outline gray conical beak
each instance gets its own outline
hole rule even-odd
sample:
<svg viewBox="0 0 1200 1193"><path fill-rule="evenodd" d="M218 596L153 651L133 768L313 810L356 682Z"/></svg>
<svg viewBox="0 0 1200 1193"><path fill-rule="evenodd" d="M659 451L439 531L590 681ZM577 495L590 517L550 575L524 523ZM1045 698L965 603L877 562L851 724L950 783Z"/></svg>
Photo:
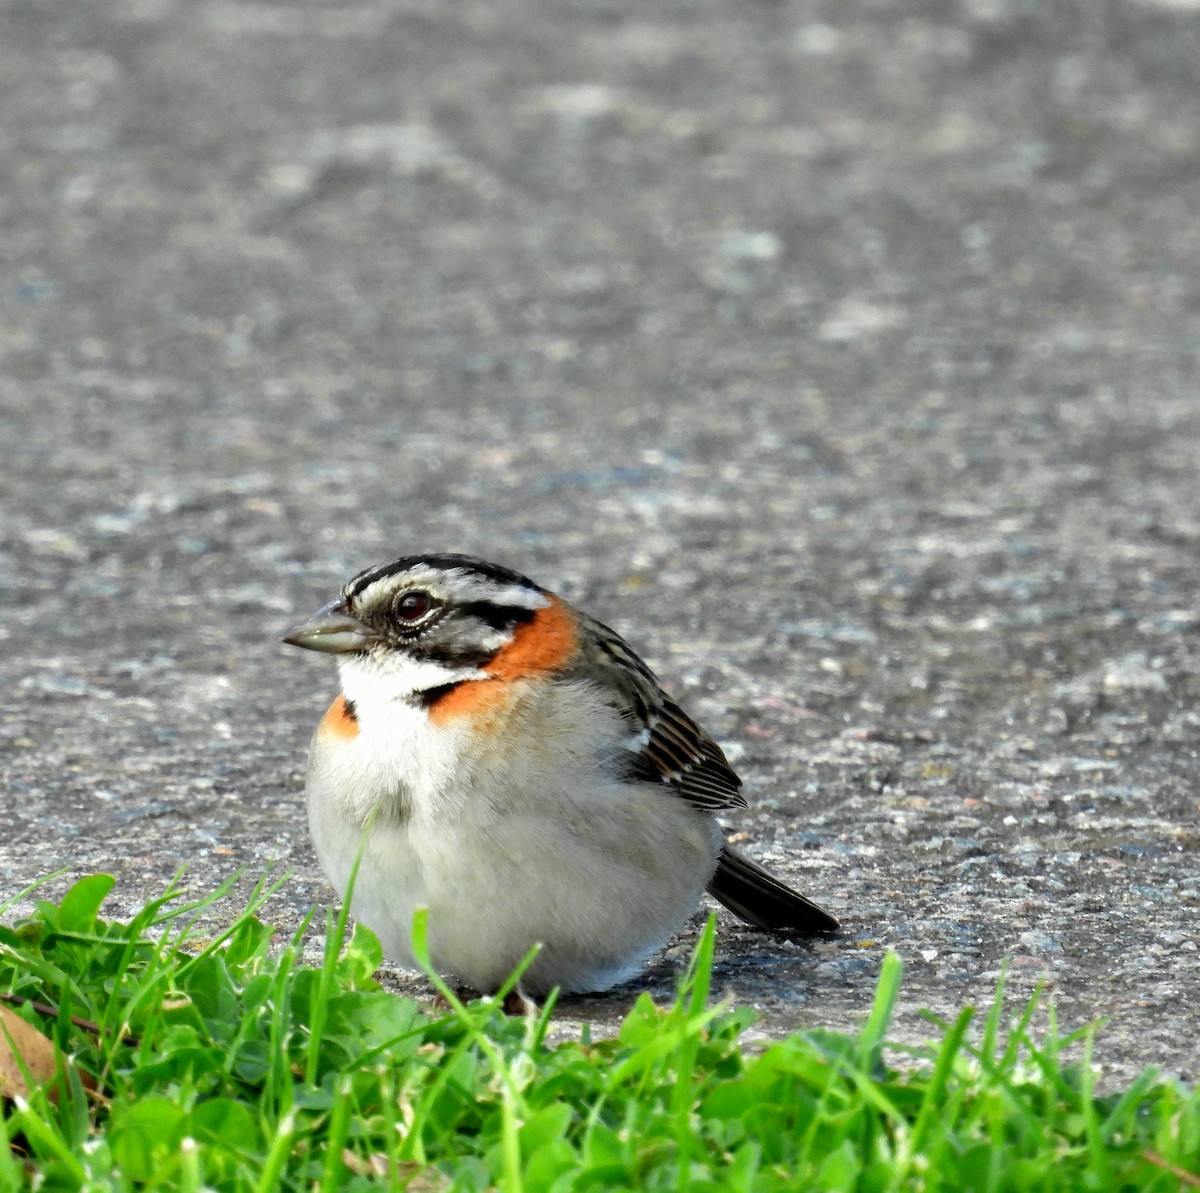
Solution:
<svg viewBox="0 0 1200 1193"><path fill-rule="evenodd" d="M364 651L377 640L375 634L367 625L350 614L343 600L335 600L320 609L308 620L292 628L283 638L283 642L307 649L329 653L350 653Z"/></svg>

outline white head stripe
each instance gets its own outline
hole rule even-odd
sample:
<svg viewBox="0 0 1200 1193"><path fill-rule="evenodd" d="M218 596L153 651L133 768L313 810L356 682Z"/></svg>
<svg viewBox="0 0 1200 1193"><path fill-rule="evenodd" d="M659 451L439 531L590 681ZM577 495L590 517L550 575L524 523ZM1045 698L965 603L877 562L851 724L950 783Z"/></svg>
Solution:
<svg viewBox="0 0 1200 1193"><path fill-rule="evenodd" d="M522 586L496 587L489 584L489 590L481 598L503 607L514 607L532 609L540 609L548 607L551 603L550 599L544 594Z"/></svg>
<svg viewBox="0 0 1200 1193"><path fill-rule="evenodd" d="M393 594L415 587L426 588L436 597L462 604L478 601L486 602L499 606L534 610L548 607L551 602L545 594L524 585L511 584L458 568L446 570L425 566L416 566L408 570L383 577L367 586L354 599L358 607L368 607L390 600Z"/></svg>

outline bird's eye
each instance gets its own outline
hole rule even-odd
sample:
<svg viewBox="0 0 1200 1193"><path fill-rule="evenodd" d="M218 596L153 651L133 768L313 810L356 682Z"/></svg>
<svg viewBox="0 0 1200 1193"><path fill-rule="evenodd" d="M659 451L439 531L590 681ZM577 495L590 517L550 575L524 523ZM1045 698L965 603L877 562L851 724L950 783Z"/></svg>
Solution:
<svg viewBox="0 0 1200 1193"><path fill-rule="evenodd" d="M414 590L403 594L395 601L394 610L397 617L403 622L411 624L419 621L427 615L433 607L434 602L429 593L419 590Z"/></svg>

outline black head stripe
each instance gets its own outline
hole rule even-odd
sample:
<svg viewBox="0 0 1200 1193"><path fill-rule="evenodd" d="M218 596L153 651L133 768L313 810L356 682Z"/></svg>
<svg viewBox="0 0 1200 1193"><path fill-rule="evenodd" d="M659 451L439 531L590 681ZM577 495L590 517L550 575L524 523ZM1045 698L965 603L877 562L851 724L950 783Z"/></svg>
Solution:
<svg viewBox="0 0 1200 1193"><path fill-rule="evenodd" d="M532 620L538 611L526 607L500 605L485 601L476 601L462 605L459 610L462 615L473 617L493 629L498 630L507 630L515 626Z"/></svg>
<svg viewBox="0 0 1200 1193"><path fill-rule="evenodd" d="M482 577L502 584L523 586L537 592L545 592L543 588L524 575L508 568L465 554L445 553L403 557L365 570L352 579L345 587L343 595L351 600L372 584L389 576L421 566L443 570L460 570L474 573Z"/></svg>

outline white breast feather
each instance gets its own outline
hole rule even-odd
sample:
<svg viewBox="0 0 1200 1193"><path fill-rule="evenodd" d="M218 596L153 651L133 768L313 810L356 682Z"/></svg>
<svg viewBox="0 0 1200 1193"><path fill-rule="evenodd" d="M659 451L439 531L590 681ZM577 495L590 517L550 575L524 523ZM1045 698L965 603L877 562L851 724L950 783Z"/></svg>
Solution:
<svg viewBox="0 0 1200 1193"><path fill-rule="evenodd" d="M314 744L309 776L309 812L316 849L335 886L343 892L367 823L372 823L353 899L354 914L377 930L390 957L409 965L408 936L413 907L428 904L435 964L481 990L496 985L535 939L547 946L528 978L536 989L559 983L573 989L596 989L630 971L684 919L713 871L720 835L715 822L653 784L624 782L604 764L628 739L628 729L595 686L583 682L550 690L537 683L491 724L436 724L421 706L401 697L414 681L453 682L447 669L421 663L388 673L354 658L343 661L344 696L354 702L359 731L353 738Z"/></svg>

